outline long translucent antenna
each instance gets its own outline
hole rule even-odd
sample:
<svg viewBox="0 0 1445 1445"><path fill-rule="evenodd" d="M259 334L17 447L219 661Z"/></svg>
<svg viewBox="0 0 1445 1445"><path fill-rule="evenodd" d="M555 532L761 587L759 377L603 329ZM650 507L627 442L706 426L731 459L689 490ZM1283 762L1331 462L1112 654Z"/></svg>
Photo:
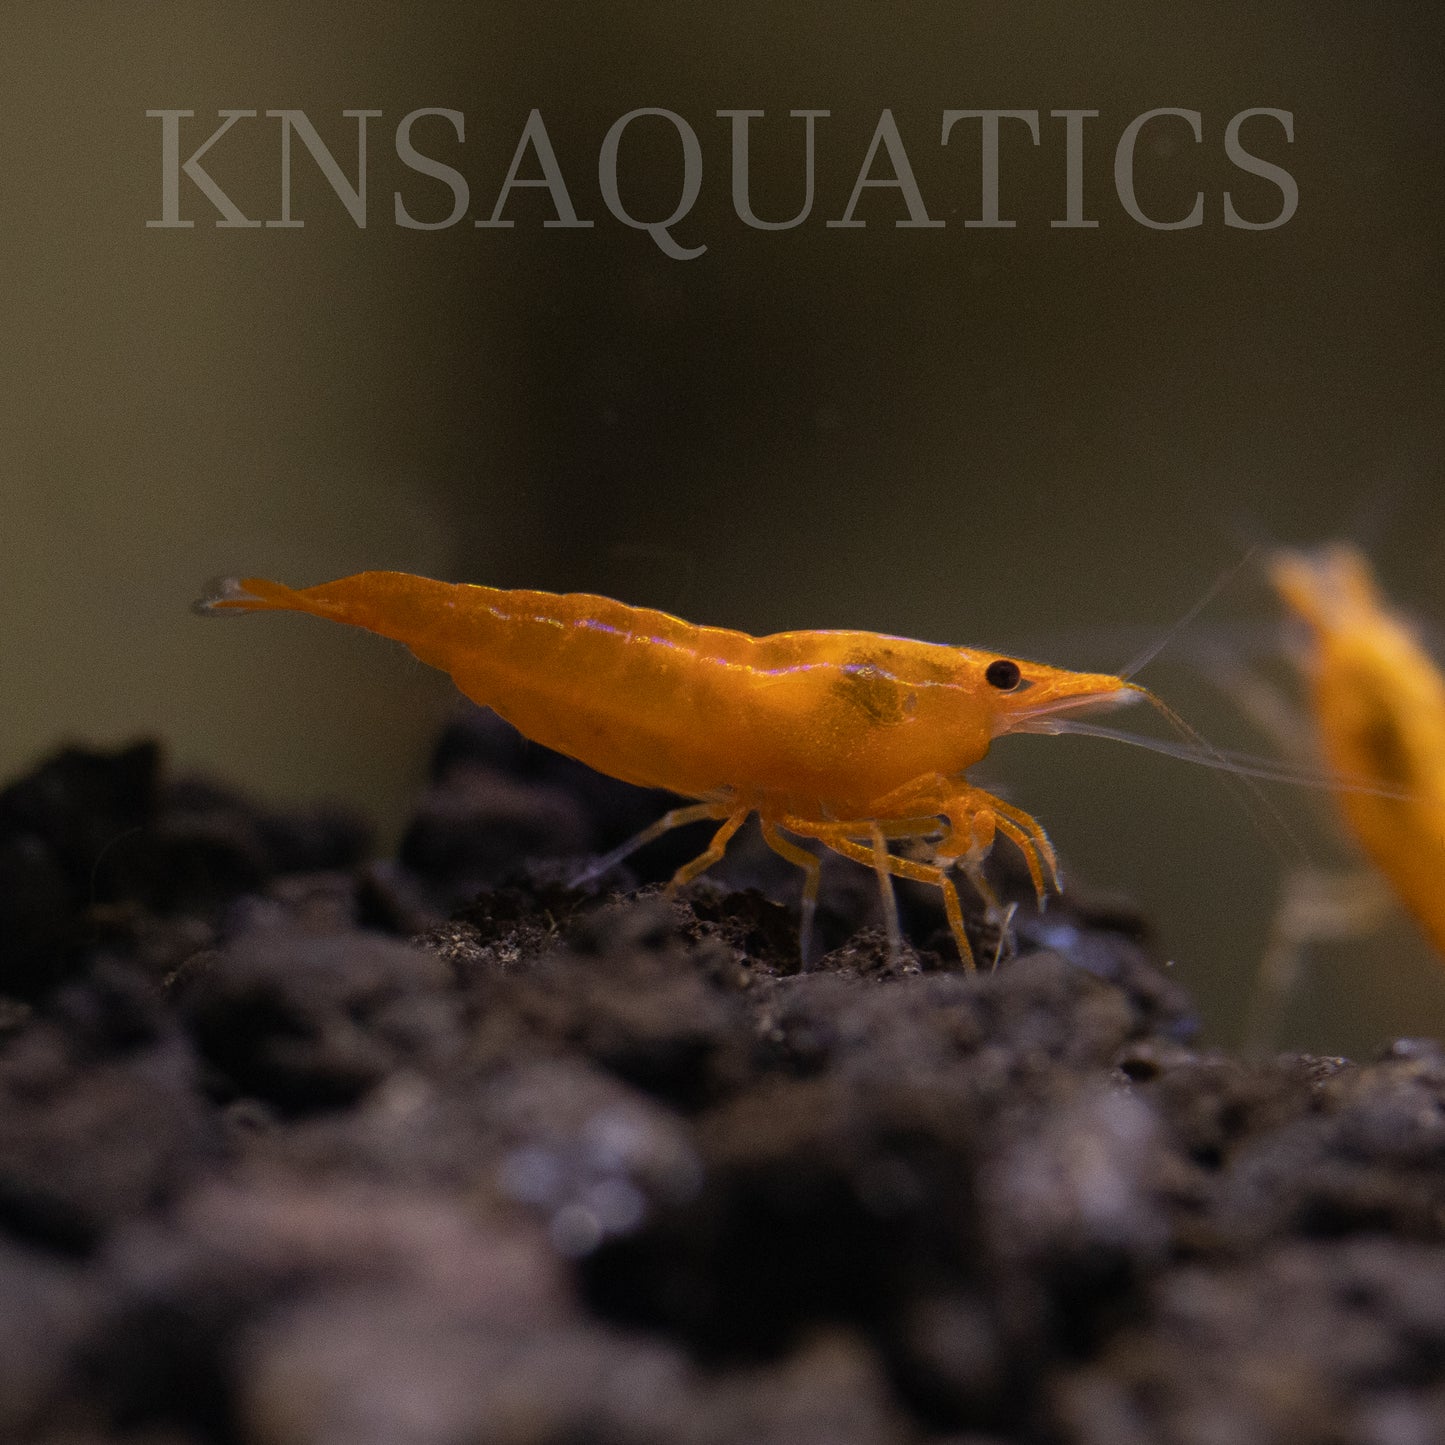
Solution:
<svg viewBox="0 0 1445 1445"><path fill-rule="evenodd" d="M1221 775L1220 782L1227 787L1270 849L1281 862L1286 861L1286 851L1277 840L1282 836L1297 859L1309 861L1309 854L1302 841L1240 763L1231 762L1153 694L1136 684L1131 684L1146 697L1193 746L1184 746L1066 719L1057 719L1061 726L1056 730L1108 738L1210 767ZM1264 820L1272 824L1278 836L1272 835Z"/></svg>
<svg viewBox="0 0 1445 1445"><path fill-rule="evenodd" d="M1298 858L1308 861L1310 856L1307 848L1286 821L1282 813L1260 788L1252 775L1236 766L1223 766L1223 774L1233 774L1239 781L1235 796L1269 843L1276 855L1282 857L1282 850L1276 848L1259 822L1261 813L1273 822L1279 833L1288 843ZM1141 689L1146 699L1182 737L1209 756L1224 762L1218 749L1157 696L1145 689ZM1227 776L1220 779L1228 786L1230 781Z"/></svg>
<svg viewBox="0 0 1445 1445"><path fill-rule="evenodd" d="M1127 682L1152 661L1192 623L1196 618L1257 554L1259 547L1251 547L1240 560L1225 570L1179 620L1130 662L1118 675Z"/></svg>
<svg viewBox="0 0 1445 1445"><path fill-rule="evenodd" d="M1154 738L1075 719L1061 718L1041 720L1039 726L1019 730L1088 736L1114 740L1238 776L1335 792L1357 792L1398 800L1409 800L1411 795L1380 786L1368 780L1323 775L1304 768L1229 749L1221 749L1202 741L1193 743Z"/></svg>

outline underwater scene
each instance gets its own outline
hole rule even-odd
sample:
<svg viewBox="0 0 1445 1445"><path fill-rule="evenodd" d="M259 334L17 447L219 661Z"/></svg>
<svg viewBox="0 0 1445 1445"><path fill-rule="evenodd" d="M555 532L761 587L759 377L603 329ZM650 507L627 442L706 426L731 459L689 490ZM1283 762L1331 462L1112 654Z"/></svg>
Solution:
<svg viewBox="0 0 1445 1445"><path fill-rule="evenodd" d="M7 281L0 417L0 1439L23 1445L414 1445L723 1442L1424 1442L1445 1436L1445 121L1445 20L1415 5L814 6L237 4L14 5L0 23L0 275Z"/></svg>

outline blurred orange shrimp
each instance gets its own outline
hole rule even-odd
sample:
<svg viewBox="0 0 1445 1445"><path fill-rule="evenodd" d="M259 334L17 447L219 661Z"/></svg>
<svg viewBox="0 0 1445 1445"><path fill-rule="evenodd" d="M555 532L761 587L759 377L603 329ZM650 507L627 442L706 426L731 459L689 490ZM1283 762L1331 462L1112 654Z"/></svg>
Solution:
<svg viewBox="0 0 1445 1445"><path fill-rule="evenodd" d="M1336 791L1336 803L1346 827L1383 874L1445 962L1445 679L1404 620L1388 607L1361 552L1347 544L1336 544L1312 554L1289 550L1276 554L1269 565L1270 580L1292 614L1305 625L1306 641L1302 660L1321 750L1334 775L1375 784L1373 789L1352 788Z"/></svg>

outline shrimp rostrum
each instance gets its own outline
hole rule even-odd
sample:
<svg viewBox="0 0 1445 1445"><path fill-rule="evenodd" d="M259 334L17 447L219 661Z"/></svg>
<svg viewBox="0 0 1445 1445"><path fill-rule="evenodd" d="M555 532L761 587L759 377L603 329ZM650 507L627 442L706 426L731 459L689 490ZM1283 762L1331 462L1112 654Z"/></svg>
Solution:
<svg viewBox="0 0 1445 1445"><path fill-rule="evenodd" d="M756 812L766 844L804 872L801 948L807 962L821 863L802 839L877 870L891 907L890 874L937 887L960 955L969 968L974 964L952 868L960 864L987 904L997 905L979 866L1000 835L1020 850L1040 899L1058 882L1056 856L1043 829L1029 814L967 781L966 773L1004 733L1073 731L1065 715L1117 705L1152 693L1118 676L1067 671L978 649L934 644L860 631L796 631L756 637L593 596L450 584L395 572L367 572L301 590L253 577L225 583L200 606L211 613L288 609L358 626L404 643L420 660L448 672L464 695L498 713L528 737L626 782L670 790L694 801L673 811L590 870L593 877L670 828L710 818L719 824L708 848L674 875L672 887L683 885L717 862L744 820ZM931 841L930 861L894 855L888 844L901 840Z"/></svg>

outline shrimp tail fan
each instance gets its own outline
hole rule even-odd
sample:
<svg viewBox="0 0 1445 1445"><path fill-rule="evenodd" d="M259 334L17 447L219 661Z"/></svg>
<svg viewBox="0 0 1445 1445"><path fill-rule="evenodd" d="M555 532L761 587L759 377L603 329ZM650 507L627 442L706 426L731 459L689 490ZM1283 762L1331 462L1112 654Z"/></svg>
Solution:
<svg viewBox="0 0 1445 1445"><path fill-rule="evenodd" d="M215 583L194 609L204 615L260 611L291 611L362 628L404 643L424 660L447 670L448 664L438 646L456 649L459 631L475 638L490 616L485 609L457 607L458 598L484 598L489 589L467 588L396 572L374 571L355 574L306 588L295 588L260 577L226 578Z"/></svg>
<svg viewBox="0 0 1445 1445"><path fill-rule="evenodd" d="M264 610L310 611L315 609L293 589L282 584L262 578L223 577L214 580L207 585L204 596L193 604L193 611L202 616L210 616Z"/></svg>

